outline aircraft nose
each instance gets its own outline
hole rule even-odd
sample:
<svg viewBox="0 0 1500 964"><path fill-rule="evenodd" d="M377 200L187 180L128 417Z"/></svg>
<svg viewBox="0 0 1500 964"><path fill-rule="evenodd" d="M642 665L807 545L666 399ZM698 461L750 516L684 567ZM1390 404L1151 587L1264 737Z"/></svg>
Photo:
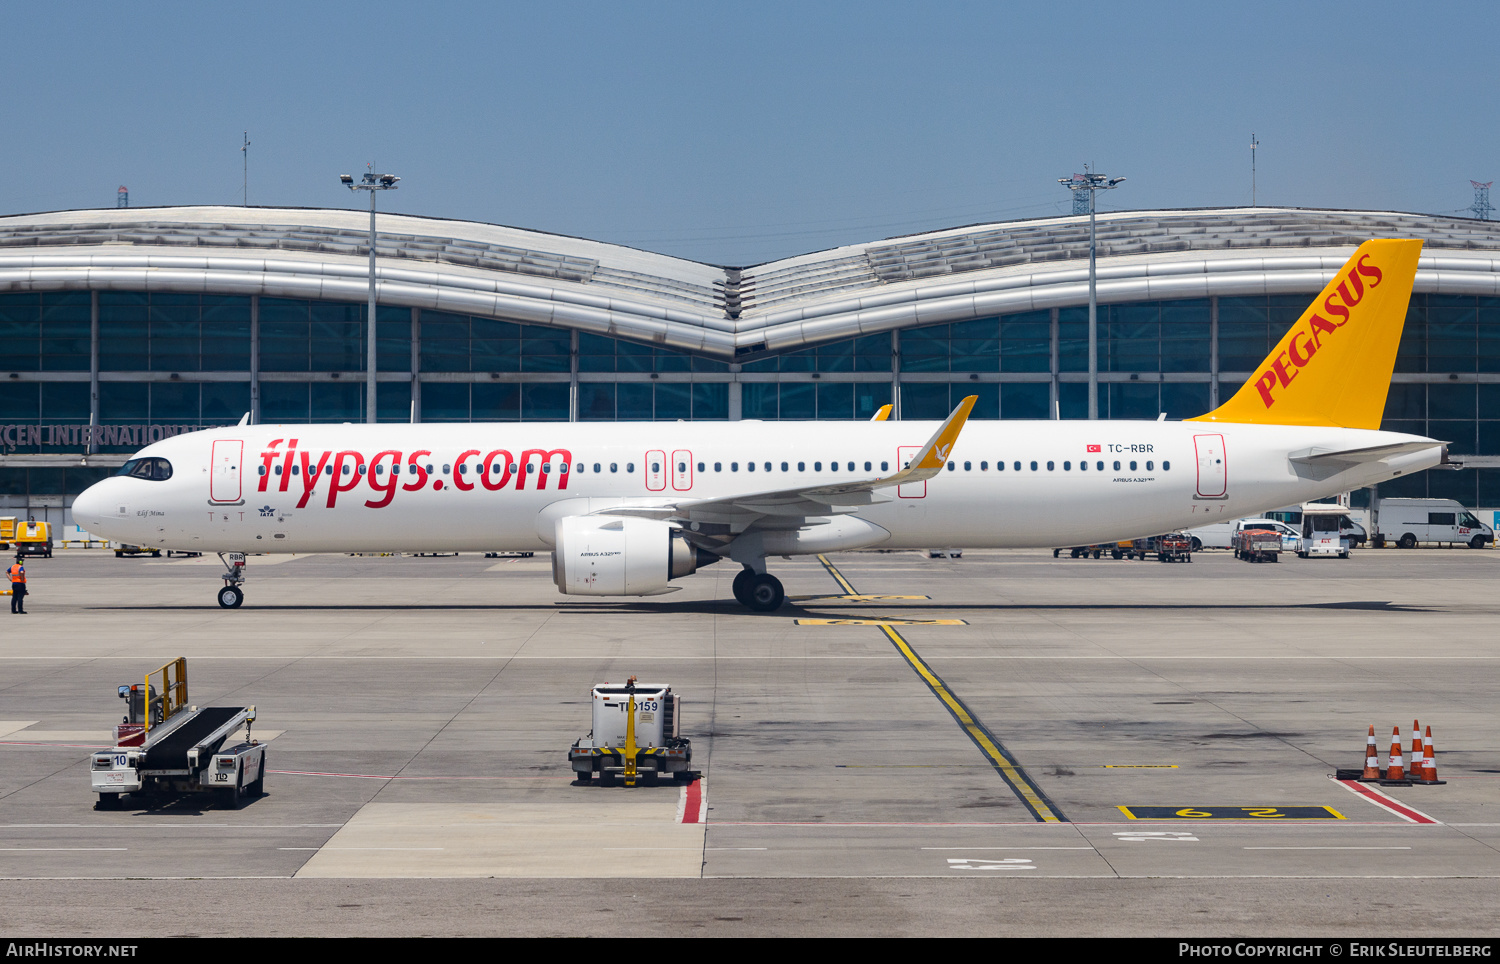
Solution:
<svg viewBox="0 0 1500 964"><path fill-rule="evenodd" d="M93 533L104 519L107 496L102 490L107 487L109 480L102 480L87 488L74 499L72 510L74 524Z"/></svg>

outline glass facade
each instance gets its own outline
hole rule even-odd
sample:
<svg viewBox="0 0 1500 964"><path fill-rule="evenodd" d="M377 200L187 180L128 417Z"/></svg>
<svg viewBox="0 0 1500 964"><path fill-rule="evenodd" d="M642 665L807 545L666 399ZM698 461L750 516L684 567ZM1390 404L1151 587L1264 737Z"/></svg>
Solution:
<svg viewBox="0 0 1500 964"><path fill-rule="evenodd" d="M979 396L973 417L984 419L1084 418L1087 407L1087 308L1066 307L865 335L789 352L746 357L736 363L589 333L423 309L380 307L377 319L377 413L381 421L578 420L867 419L888 403L907 419L941 419L967 394ZM345 422L364 418L367 308L362 304L230 295L65 291L0 293L0 338L8 348L0 373L0 453L11 455L83 453L127 454L164 435L235 422L249 410L262 422ZM1100 305L1098 314L1099 404L1101 418L1183 418L1201 414L1233 393L1307 305L1307 295L1278 295ZM1445 439L1455 455L1500 456L1500 298L1416 294L1412 299L1386 412L1384 427ZM1469 505L1500 505L1500 469L1427 473L1387 483L1383 494L1454 497ZM78 491L95 470L2 467L0 497Z"/></svg>

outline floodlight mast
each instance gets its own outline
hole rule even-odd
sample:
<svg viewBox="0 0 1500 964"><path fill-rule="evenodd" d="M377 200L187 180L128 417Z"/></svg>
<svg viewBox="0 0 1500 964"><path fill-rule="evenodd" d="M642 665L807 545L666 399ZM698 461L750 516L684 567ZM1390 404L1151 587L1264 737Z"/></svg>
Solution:
<svg viewBox="0 0 1500 964"><path fill-rule="evenodd" d="M375 175L372 170L366 172L358 183L350 174L340 175L340 182L352 191L364 190L369 192L370 202L369 273L369 298L367 322L366 381L366 423L376 423L376 377L377 369L376 346L376 310L377 300L376 277L376 191L396 189L396 182L402 178L389 174Z"/></svg>
<svg viewBox="0 0 1500 964"><path fill-rule="evenodd" d="M1093 172L1090 165L1086 164L1084 174L1075 174L1070 178L1058 179L1059 183L1073 192L1087 191L1089 200L1089 288L1088 339L1088 418L1095 421L1098 417L1097 299L1096 292L1096 214L1095 195L1098 190L1113 189L1127 179L1123 177L1107 177Z"/></svg>

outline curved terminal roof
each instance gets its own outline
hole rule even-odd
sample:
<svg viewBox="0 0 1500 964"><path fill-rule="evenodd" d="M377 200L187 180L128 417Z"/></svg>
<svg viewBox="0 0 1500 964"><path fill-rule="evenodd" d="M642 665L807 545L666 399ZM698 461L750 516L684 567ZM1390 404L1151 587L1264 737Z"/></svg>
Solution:
<svg viewBox="0 0 1500 964"><path fill-rule="evenodd" d="M894 329L1087 303L1088 218L1077 216L977 225L831 249L741 269L713 266L617 245L488 224L393 214L378 215L377 274L381 304L410 306L570 328L729 359ZM200 292L361 301L368 293L368 215L361 210L188 206L56 212L0 218L0 291L86 289ZM1401 213L1269 208L1231 208L1099 214L1098 298L1104 303L1317 291L1362 241L1374 237L1415 237L1426 241L1415 288L1422 292L1500 295L1500 222Z"/></svg>

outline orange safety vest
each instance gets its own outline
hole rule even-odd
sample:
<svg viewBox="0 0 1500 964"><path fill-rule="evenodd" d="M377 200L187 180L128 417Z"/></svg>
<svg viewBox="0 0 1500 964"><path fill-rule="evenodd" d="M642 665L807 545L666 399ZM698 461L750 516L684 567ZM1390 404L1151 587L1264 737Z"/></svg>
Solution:
<svg viewBox="0 0 1500 964"><path fill-rule="evenodd" d="M11 584L26 584L26 579L23 566L17 562L9 568L9 573Z"/></svg>

